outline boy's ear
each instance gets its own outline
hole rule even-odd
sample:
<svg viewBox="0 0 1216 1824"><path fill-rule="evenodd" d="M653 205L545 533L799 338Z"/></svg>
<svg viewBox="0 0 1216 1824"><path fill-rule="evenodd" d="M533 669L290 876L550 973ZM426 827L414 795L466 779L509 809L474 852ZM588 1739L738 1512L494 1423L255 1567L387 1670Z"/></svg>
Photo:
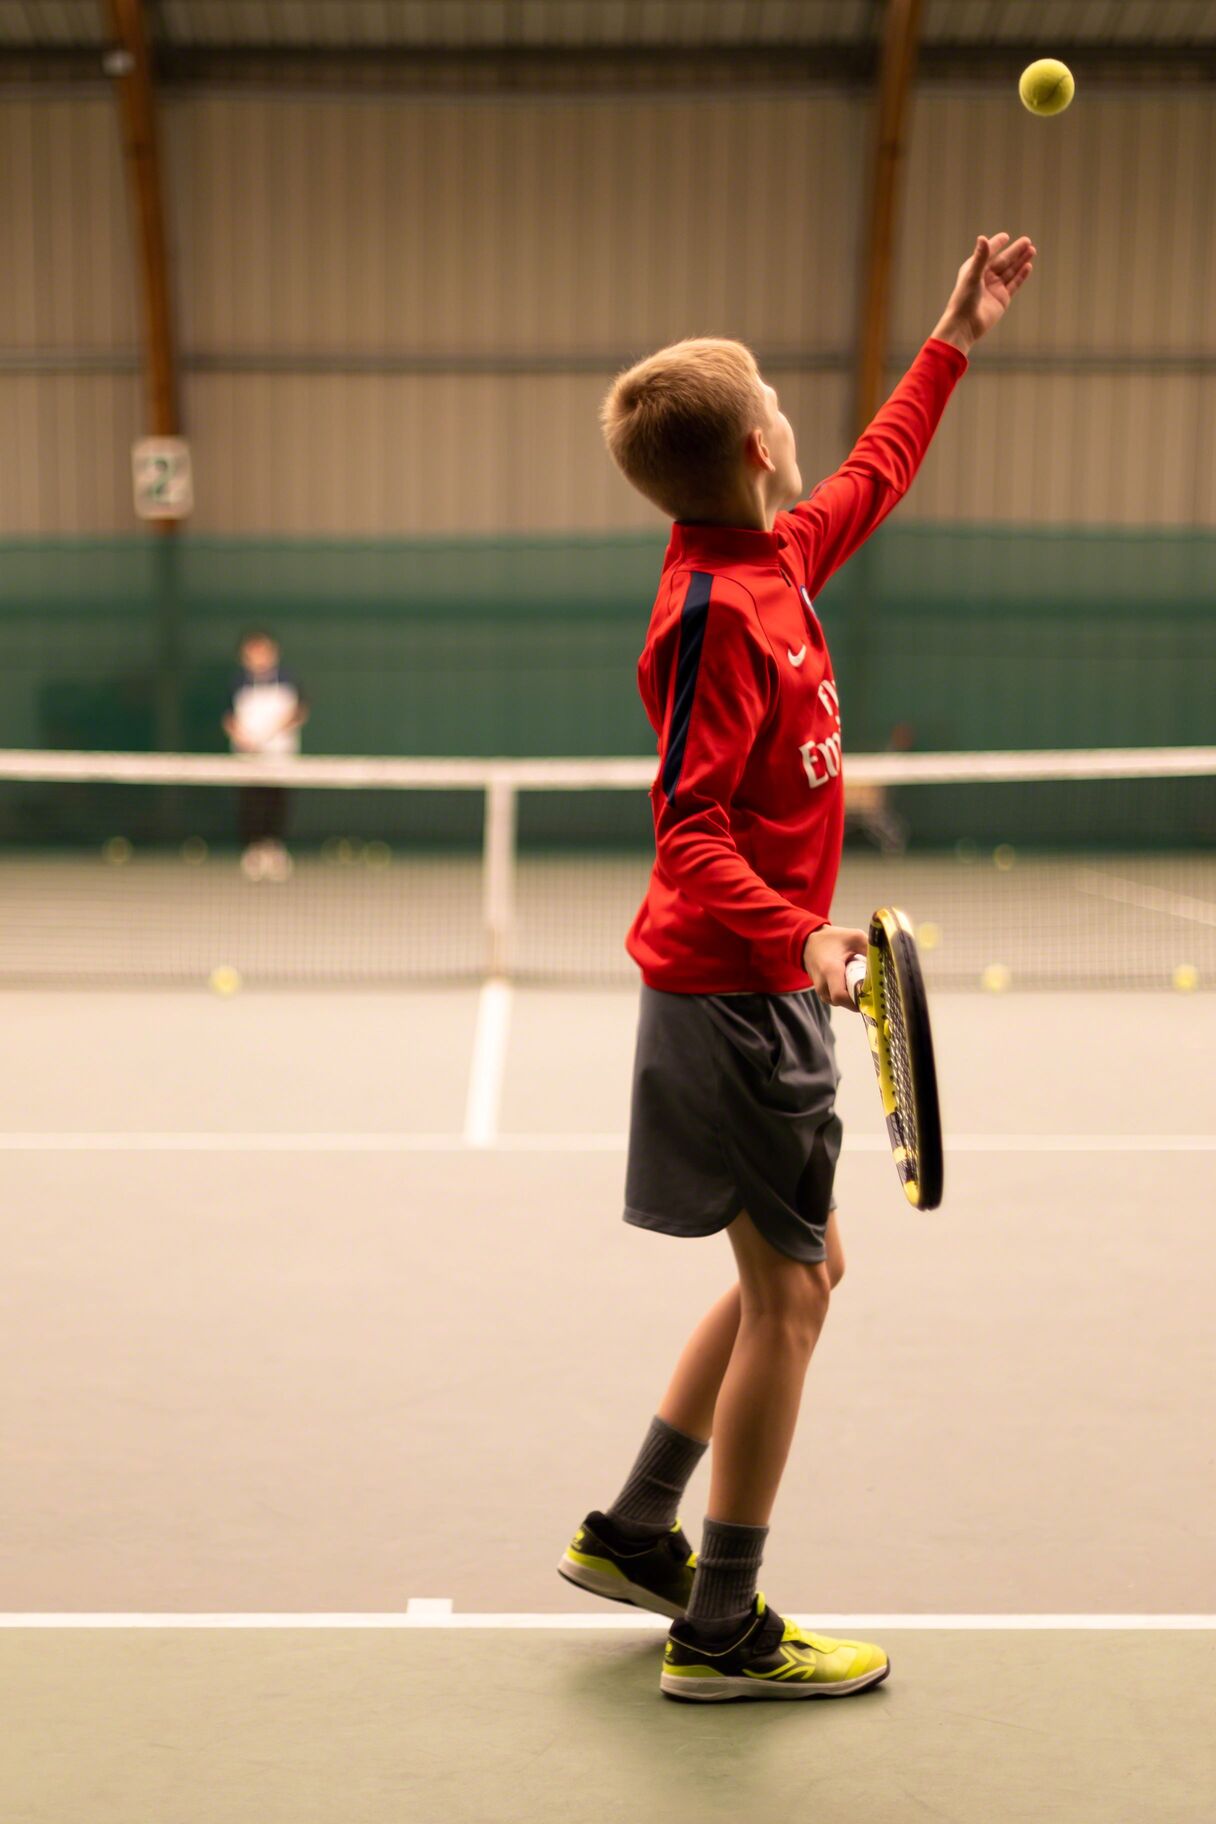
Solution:
<svg viewBox="0 0 1216 1824"><path fill-rule="evenodd" d="M748 432L745 444L745 455L749 466L763 469L769 472L775 472L775 464L770 455L763 430L757 426Z"/></svg>

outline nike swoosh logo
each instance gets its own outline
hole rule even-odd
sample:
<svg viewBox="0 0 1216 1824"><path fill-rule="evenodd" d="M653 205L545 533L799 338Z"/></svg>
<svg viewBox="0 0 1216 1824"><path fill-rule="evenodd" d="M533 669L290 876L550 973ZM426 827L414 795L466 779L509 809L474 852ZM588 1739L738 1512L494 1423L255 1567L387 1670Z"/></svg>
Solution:
<svg viewBox="0 0 1216 1824"><path fill-rule="evenodd" d="M806 657L807 647L805 642L797 654L794 653L787 648L787 656L792 666L796 668L800 667Z"/></svg>

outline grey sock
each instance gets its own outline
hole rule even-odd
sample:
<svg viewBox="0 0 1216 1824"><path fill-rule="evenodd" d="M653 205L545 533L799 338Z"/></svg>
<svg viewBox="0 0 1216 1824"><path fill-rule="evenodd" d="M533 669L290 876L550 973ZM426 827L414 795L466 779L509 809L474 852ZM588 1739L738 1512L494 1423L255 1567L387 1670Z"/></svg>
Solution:
<svg viewBox="0 0 1216 1824"><path fill-rule="evenodd" d="M707 1448L707 1442L692 1438L655 1415L637 1459L618 1497L604 1513L625 1535L640 1538L670 1530L677 1517L678 1507L692 1474Z"/></svg>
<svg viewBox="0 0 1216 1824"><path fill-rule="evenodd" d="M732 1626L740 1626L752 1610L768 1527L742 1525L706 1519L686 1619L702 1631L729 1634Z"/></svg>

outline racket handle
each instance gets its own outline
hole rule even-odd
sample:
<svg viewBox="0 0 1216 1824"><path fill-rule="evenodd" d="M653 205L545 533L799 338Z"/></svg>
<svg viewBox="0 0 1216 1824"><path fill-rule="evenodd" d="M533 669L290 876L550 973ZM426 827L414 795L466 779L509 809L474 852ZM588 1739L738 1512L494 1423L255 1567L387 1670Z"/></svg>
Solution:
<svg viewBox="0 0 1216 1824"><path fill-rule="evenodd" d="M845 972L846 984L856 1006L859 1002L861 993L867 975L867 960L861 956L853 956L846 965Z"/></svg>

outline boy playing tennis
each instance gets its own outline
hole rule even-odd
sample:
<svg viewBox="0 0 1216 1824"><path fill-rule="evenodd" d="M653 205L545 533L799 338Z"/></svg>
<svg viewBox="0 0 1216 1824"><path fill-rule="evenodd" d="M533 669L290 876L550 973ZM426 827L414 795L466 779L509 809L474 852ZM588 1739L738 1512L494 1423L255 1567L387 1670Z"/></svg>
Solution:
<svg viewBox="0 0 1216 1824"><path fill-rule="evenodd" d="M789 512L779 509L802 492L793 432L749 351L738 342L695 338L662 350L616 379L601 416L610 453L629 481L675 520L639 671L640 692L658 739L659 769L652 791L657 855L648 892L627 939L643 975L626 1186L625 1221L672 1235L706 1235L727 1229L739 1277L688 1341L632 1470L614 1503L585 1517L558 1569L581 1588L673 1617L660 1685L665 1694L698 1700L838 1696L882 1682L890 1667L881 1647L809 1635L768 1608L756 1585L771 1512L793 1435L807 1367L844 1265L832 1187L842 1128L833 1108L837 1074L828 1006L851 1007L844 966L866 947L866 934L829 923L843 831L840 704L813 597L908 491L973 343L995 325L1033 268L1030 240L980 236L932 336L842 467ZM699 1559L680 1528L676 1506L713 1433L710 1500Z"/></svg>

